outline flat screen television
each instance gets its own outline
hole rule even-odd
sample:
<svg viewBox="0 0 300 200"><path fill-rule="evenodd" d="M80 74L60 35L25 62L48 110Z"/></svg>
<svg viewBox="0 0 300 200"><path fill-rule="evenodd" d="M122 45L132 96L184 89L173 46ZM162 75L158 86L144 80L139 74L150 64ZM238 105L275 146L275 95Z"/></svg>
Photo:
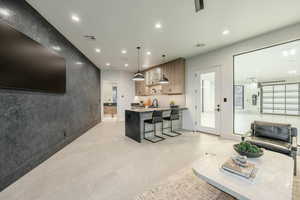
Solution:
<svg viewBox="0 0 300 200"><path fill-rule="evenodd" d="M34 91L53 93L66 93L66 66L65 59L57 54L57 53L46 48L22 33L16 30L9 25L2 21L0 21L0 88L11 89Z"/></svg>

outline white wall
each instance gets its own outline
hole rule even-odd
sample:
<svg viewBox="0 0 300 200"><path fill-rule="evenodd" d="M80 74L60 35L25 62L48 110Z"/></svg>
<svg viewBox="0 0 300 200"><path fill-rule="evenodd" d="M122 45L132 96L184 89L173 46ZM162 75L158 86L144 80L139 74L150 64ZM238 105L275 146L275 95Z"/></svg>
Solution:
<svg viewBox="0 0 300 200"><path fill-rule="evenodd" d="M103 82L113 82L117 84L118 92L118 97L117 101L118 109L118 113L117 117L119 121L124 121L125 119L125 111L126 109L130 109L130 104L135 101L134 100L135 91L134 86L134 81L132 81L133 73L124 71L116 70L103 70L101 71L102 93L102 99L104 99L103 96ZM102 101L102 105L103 107L103 103ZM103 112L102 115L103 117Z"/></svg>
<svg viewBox="0 0 300 200"><path fill-rule="evenodd" d="M296 24L288 27L246 40L227 47L204 54L200 55L187 59L186 76L186 101L189 111L185 112L184 115L183 128L192 130L194 129L193 120L195 103L192 97L195 86L192 81L192 76L194 72L200 69L205 69L210 68L216 66L221 66L221 71L222 75L221 80L222 84L221 93L222 99L226 97L228 100L226 103L222 101L221 106L222 111L221 114L221 136L227 138L234 138L233 133L233 55L277 44L297 39L300 39L300 24ZM230 37L230 35L226 36L226 37ZM224 36L224 41L226 39Z"/></svg>

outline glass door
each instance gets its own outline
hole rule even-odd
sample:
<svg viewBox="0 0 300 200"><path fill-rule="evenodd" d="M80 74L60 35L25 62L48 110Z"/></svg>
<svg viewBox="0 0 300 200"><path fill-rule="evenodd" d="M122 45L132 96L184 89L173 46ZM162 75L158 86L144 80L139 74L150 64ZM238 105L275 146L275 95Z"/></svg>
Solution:
<svg viewBox="0 0 300 200"><path fill-rule="evenodd" d="M195 92L196 102L195 109L196 117L195 126L198 131L200 131L219 135L220 119L220 113L221 109L220 100L220 67L216 67L208 70L198 71L195 74L195 79L196 87Z"/></svg>

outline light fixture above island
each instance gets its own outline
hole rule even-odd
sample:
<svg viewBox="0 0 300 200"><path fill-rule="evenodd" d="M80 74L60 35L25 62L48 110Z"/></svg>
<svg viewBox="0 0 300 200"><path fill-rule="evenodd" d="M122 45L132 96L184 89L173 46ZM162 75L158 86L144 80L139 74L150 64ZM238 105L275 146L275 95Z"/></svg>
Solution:
<svg viewBox="0 0 300 200"><path fill-rule="evenodd" d="M141 47L137 47L137 50L138 54L137 58L138 72L134 74L134 76L132 80L135 81L144 81L145 79L144 75L140 72L140 51Z"/></svg>

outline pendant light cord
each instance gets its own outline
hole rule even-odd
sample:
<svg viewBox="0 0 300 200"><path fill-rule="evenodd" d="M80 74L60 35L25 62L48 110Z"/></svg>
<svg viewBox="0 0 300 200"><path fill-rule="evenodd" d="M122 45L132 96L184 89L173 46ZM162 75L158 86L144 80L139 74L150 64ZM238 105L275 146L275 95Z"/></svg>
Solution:
<svg viewBox="0 0 300 200"><path fill-rule="evenodd" d="M165 64L165 59L166 55L164 53L162 56L163 64ZM163 79L165 76L165 74L163 74Z"/></svg>
<svg viewBox="0 0 300 200"><path fill-rule="evenodd" d="M140 47L137 47L138 53L137 61L138 65L138 74L140 71Z"/></svg>

